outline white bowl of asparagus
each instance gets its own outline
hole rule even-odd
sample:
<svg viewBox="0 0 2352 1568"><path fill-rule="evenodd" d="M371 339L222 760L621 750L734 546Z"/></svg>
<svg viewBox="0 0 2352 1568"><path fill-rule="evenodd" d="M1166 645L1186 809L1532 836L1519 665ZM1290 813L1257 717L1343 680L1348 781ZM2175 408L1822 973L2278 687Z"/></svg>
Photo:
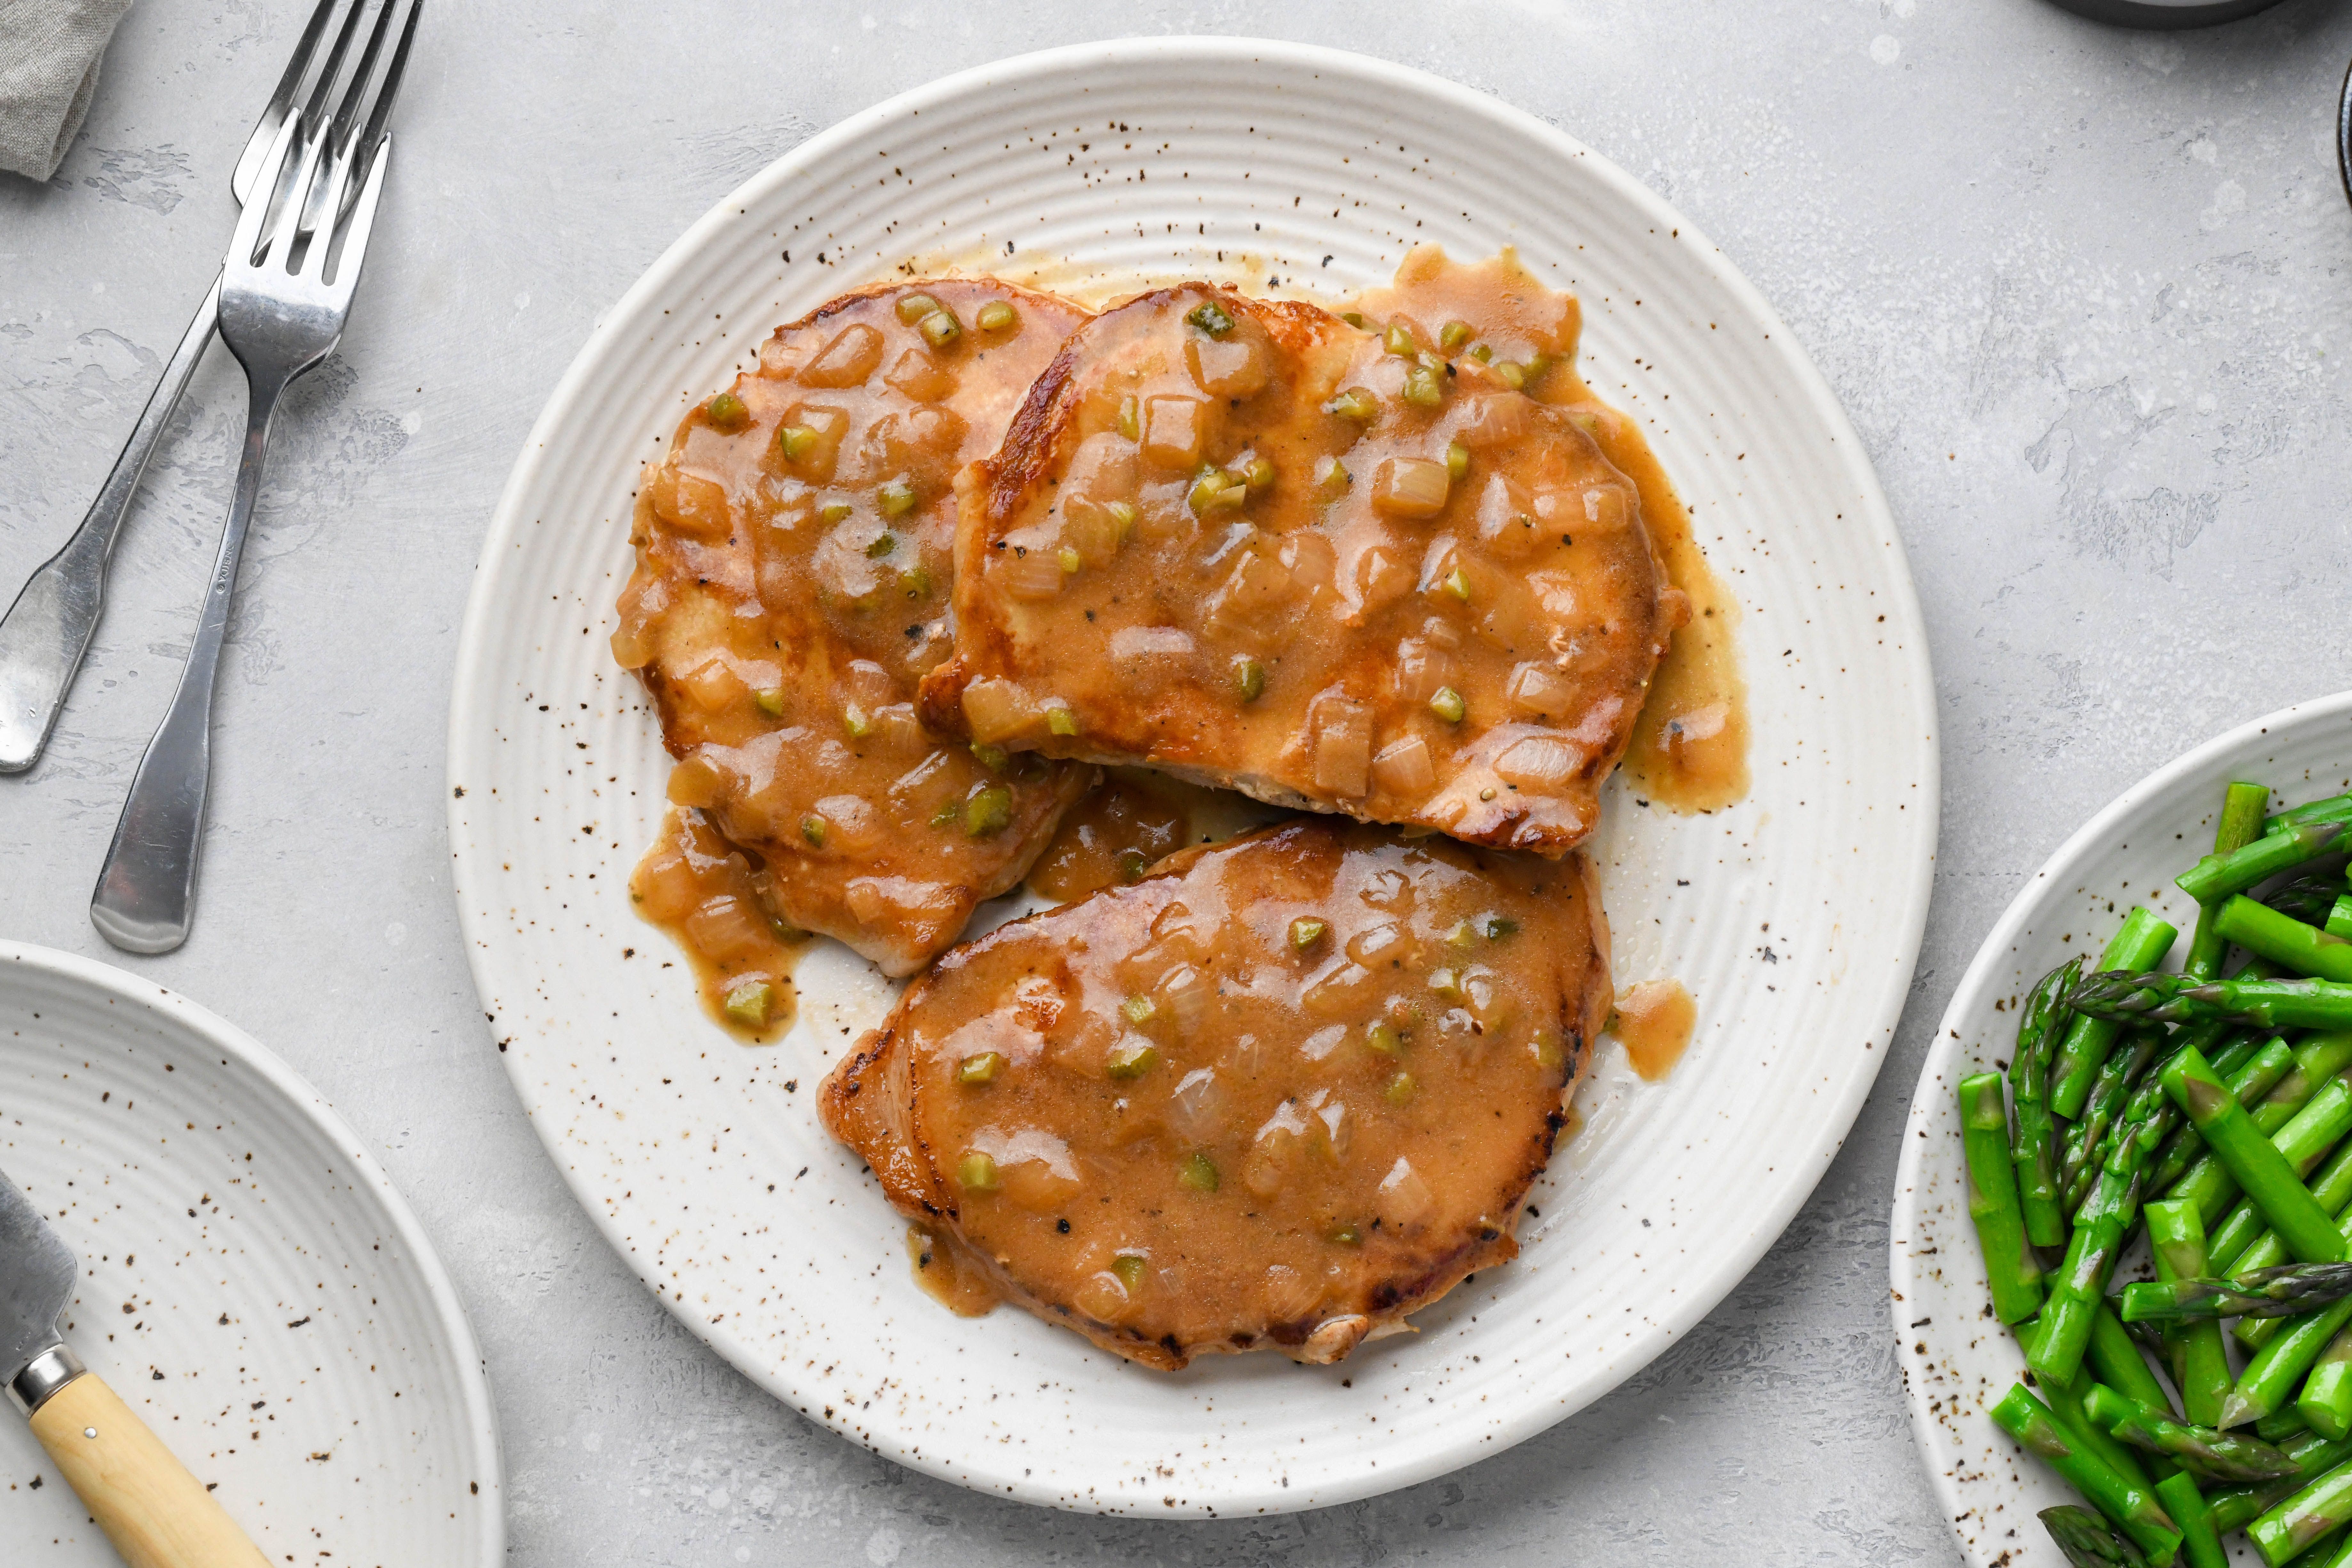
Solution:
<svg viewBox="0 0 2352 1568"><path fill-rule="evenodd" d="M1917 1436L1964 1546L1978 1563L2352 1568L2352 693L2277 713L2200 748L2136 786L2066 843L2005 913L1961 984L1923 1071L1906 1136L1892 1227L1894 1319Z"/></svg>

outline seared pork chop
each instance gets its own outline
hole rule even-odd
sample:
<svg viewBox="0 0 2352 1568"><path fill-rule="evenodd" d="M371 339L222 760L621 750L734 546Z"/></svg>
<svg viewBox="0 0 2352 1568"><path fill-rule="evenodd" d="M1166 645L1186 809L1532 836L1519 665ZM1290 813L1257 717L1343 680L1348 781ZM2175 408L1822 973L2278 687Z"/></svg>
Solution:
<svg viewBox="0 0 2352 1568"><path fill-rule="evenodd" d="M1194 283L1140 296L1079 328L1030 392L998 453L959 474L955 656L923 682L926 717L982 742L1065 758L1141 763L1287 805L1435 828L1470 841L1560 855L1596 826L1598 790L1626 748L1651 676L1685 608L1653 551L1633 489L1571 415L1538 404L1475 357L1444 358L1402 320L1377 335L1307 304L1261 301Z"/></svg>
<svg viewBox="0 0 2352 1568"><path fill-rule="evenodd" d="M1609 1007L1605 923L1582 856L1549 862L1324 818L1297 818L1217 846L1179 851L1147 879L1003 926L946 954L829 1076L820 1104L828 1127L871 1165L891 1204L958 1249L957 1271L1119 1355L1171 1369L1201 1352L1274 1349L1300 1361L1330 1363L1482 1268L1517 1255L1513 1231L1528 1186L1549 1160L1565 1104Z"/></svg>
<svg viewBox="0 0 2352 1568"><path fill-rule="evenodd" d="M1068 302L989 280L940 280L870 289L836 300L763 344L758 371L688 413L665 461L646 469L635 516L636 569L622 595L614 656L645 679L676 757L669 798L704 811L728 839L765 861L764 889L782 921L838 938L895 976L913 972L958 935L975 904L1016 884L1093 774L1088 767L970 745L927 730L916 714L917 682L948 650L953 472L995 446L1031 382L1085 314Z"/></svg>

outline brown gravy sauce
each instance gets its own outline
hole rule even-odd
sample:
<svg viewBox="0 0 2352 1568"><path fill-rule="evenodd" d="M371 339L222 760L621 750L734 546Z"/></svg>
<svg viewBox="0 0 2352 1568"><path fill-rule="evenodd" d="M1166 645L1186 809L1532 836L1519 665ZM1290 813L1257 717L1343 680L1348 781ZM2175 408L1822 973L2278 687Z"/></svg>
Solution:
<svg viewBox="0 0 2352 1568"><path fill-rule="evenodd" d="M1629 1064L1639 1077L1649 1082L1659 1082L1670 1073L1690 1043L1696 1019L1695 1001L1679 981L1668 979L1641 983L1619 994L1609 1026L1625 1049Z"/></svg>
<svg viewBox="0 0 2352 1568"><path fill-rule="evenodd" d="M1590 428L1607 458L1636 485L1646 523L1673 584L1690 600L1691 613L1654 677L1622 766L1647 800L1683 814L1713 811L1743 799L1749 786L1748 698L1736 645L1738 601L1707 563L1683 504L1634 422L1600 401L1575 370L1581 311L1574 296L1542 284L1508 248L1481 262L1454 262L1435 246L1411 251L1390 283L1334 304L1377 321L1402 313L1435 330L1450 320L1469 323L1493 360L1525 363L1539 353L1547 363L1525 385L1538 401L1590 413ZM669 933L693 965L706 1011L744 1044L772 1044L790 1027L795 1010L791 972L812 939L781 921L762 894L763 867L719 836L699 810L675 806L629 880L639 914ZM1136 769L1115 769L1067 816L1026 880L1031 889L1061 904L1141 877L1160 858L1186 844L1221 839L1277 815L1234 797ZM1680 983L1663 980L1635 986L1620 996L1612 1026L1637 1073L1653 1082L1665 1076L1688 1043L1696 1011ZM950 1247L917 1243L929 1232L909 1229L909 1252L925 1289L965 1316L986 1310L996 1300L984 1283L956 1269Z"/></svg>
<svg viewBox="0 0 2352 1568"><path fill-rule="evenodd" d="M909 1261L917 1283L929 1295L960 1317L980 1317L991 1312L1002 1300L993 1287L955 1244L919 1225L909 1225L906 1237Z"/></svg>
<svg viewBox="0 0 2352 1568"><path fill-rule="evenodd" d="M1693 533L1689 514L1633 420L1602 404L1576 372L1580 310L1575 297L1545 285L1519 263L1513 249L1479 262L1453 262L1439 247L1421 247L1407 255L1390 287L1369 289L1340 305L1378 320L1402 312L1435 328L1449 319L1469 323L1496 360L1524 363L1536 353L1550 362L1525 387L1538 401L1591 413L1591 432L1609 460L1634 483L1649 531L1672 584L1690 600L1690 621L1676 633L1653 682L1622 766L1644 798L1681 814L1712 812L1744 799L1749 785L1748 700L1733 633L1740 614L1737 598L1711 569Z"/></svg>
<svg viewBox="0 0 2352 1568"><path fill-rule="evenodd" d="M772 1044L790 1027L796 1008L791 973L812 940L778 919L766 900L765 873L748 854L722 837L700 810L674 806L628 881L632 901L640 915L669 934L693 966L704 1007L713 1019L745 1045Z"/></svg>
<svg viewBox="0 0 2352 1568"><path fill-rule="evenodd" d="M1097 786L1065 816L1056 833L1025 880L1031 889L1059 905L1073 902L1100 889L1139 880L1162 858L1188 845L1220 841L1271 815L1265 811L1235 812L1230 795L1139 768L1108 768Z"/></svg>

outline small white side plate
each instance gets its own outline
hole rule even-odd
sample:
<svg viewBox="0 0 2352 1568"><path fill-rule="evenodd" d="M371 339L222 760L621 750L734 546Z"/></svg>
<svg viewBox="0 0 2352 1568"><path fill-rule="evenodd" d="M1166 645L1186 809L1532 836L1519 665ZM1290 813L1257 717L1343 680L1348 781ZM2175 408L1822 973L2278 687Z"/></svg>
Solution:
<svg viewBox="0 0 2352 1568"><path fill-rule="evenodd" d="M500 1458L493 1411L476 1342L447 1278L409 1210L360 1141L310 1086L245 1033L181 996L115 968L45 949L0 941L0 1168L28 1194L79 1258L83 1278L62 1325L68 1342L218 1499L272 1563L326 1568L411 1564L502 1568L505 1548ZM0 1406L0 1560L16 1568L121 1568L121 1562L12 1407Z"/></svg>
<svg viewBox="0 0 2352 1568"><path fill-rule="evenodd" d="M1914 1430L1931 1480L1975 1568L2025 1568L2064 1562L2034 1516L2042 1509L2076 1500L2068 1489L1995 1428L1985 1412L2020 1379L2025 1363L2012 1335L1991 1317L1978 1243L1969 1215L1956 1100L1959 1079L2007 1063L2015 1040L2016 1005L2049 970L2078 952L2092 962L2131 904L2147 904L2181 931L2173 962L2184 952L2198 908L2171 880L2210 848L2225 785L2237 779L2267 784L2290 805L2352 789L2352 692L2288 708L2218 737L2150 774L2100 812L2052 857L2014 900L1977 953L1936 1034L1908 1115L1891 1225L1892 1313ZM2258 1561L2241 1539L2239 1559Z"/></svg>

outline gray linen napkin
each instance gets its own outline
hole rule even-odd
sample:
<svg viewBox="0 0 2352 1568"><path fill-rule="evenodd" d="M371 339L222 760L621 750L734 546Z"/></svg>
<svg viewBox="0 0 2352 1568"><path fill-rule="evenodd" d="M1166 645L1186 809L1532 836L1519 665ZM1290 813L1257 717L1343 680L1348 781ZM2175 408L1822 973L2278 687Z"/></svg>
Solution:
<svg viewBox="0 0 2352 1568"><path fill-rule="evenodd" d="M95 90L101 57L131 0L0 0L0 168L45 182L56 170L88 110Z"/></svg>

